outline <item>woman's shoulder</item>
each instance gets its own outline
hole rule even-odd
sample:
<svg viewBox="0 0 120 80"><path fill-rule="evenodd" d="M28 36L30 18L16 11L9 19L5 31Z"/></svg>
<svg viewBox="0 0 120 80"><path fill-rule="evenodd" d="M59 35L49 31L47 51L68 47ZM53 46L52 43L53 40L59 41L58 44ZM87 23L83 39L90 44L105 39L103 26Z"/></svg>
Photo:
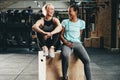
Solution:
<svg viewBox="0 0 120 80"><path fill-rule="evenodd" d="M44 19L42 18L38 20L37 20L35 24L38 25L43 25L44 23Z"/></svg>
<svg viewBox="0 0 120 80"><path fill-rule="evenodd" d="M78 19L79 21L84 23L85 21L81 19Z"/></svg>
<svg viewBox="0 0 120 80"><path fill-rule="evenodd" d="M61 21L63 22L61 23L68 23L69 19L65 19Z"/></svg>
<svg viewBox="0 0 120 80"><path fill-rule="evenodd" d="M70 19L65 19L62 21L68 22L69 20Z"/></svg>
<svg viewBox="0 0 120 80"><path fill-rule="evenodd" d="M57 20L59 18L53 17L52 18L53 20Z"/></svg>
<svg viewBox="0 0 120 80"><path fill-rule="evenodd" d="M58 18L54 17L52 18L53 22L58 22L60 20Z"/></svg>

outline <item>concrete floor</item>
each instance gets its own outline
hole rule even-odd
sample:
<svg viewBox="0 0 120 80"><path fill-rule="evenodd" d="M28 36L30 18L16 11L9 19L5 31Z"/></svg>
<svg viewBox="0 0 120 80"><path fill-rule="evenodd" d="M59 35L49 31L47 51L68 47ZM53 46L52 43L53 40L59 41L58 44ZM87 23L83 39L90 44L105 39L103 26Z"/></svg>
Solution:
<svg viewBox="0 0 120 80"><path fill-rule="evenodd" d="M1 51L0 49L0 80L38 80L38 57L37 52L29 52L29 50L27 49L9 49L6 51ZM93 79L91 80L120 80L120 52L116 51L112 51L105 49L99 49L87 48L87 50L90 56L91 60L92 77Z"/></svg>

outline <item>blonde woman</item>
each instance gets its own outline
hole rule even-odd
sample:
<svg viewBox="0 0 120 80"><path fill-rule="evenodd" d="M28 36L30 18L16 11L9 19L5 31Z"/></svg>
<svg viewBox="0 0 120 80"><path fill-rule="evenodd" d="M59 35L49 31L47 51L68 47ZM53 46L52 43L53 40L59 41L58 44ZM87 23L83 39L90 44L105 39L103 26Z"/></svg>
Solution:
<svg viewBox="0 0 120 80"><path fill-rule="evenodd" d="M53 17L54 13L54 7L51 3L47 3L43 8L43 10L45 17L40 19L41 20L39 20L32 26L33 30L37 32L37 35L40 42L40 46L44 52L46 56L47 55L50 55L50 57L54 57L54 51L58 49L60 44L59 37L60 36L59 33L62 29L62 27L59 20L57 18Z"/></svg>

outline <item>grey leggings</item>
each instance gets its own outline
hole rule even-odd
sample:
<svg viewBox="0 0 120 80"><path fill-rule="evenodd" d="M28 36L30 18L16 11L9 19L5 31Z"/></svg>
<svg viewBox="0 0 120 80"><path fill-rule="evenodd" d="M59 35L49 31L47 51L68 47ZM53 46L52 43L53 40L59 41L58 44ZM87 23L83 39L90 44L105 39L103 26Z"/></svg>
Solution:
<svg viewBox="0 0 120 80"><path fill-rule="evenodd" d="M80 58L84 65L84 69L86 77L86 80L91 80L91 76L90 65L90 59L85 49L81 43L76 42L74 43L73 44L73 48L71 48L65 45L62 46L62 67L63 77L66 77L67 75L68 64L69 58L73 50L74 55Z"/></svg>

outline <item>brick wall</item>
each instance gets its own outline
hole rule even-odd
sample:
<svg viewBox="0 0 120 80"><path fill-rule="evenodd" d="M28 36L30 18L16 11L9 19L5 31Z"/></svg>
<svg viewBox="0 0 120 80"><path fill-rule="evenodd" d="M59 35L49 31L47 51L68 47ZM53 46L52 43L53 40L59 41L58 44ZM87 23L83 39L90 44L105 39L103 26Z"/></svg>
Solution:
<svg viewBox="0 0 120 80"><path fill-rule="evenodd" d="M110 47L111 45L110 46L111 42L111 5L110 4L108 5L103 6L105 7L100 7L99 5L99 9L97 11L95 25L96 23L96 28L97 36L100 37L100 36L104 37L104 46L106 47ZM106 1L109 1L107 0L97 0L98 4L97 2L98 5Z"/></svg>

